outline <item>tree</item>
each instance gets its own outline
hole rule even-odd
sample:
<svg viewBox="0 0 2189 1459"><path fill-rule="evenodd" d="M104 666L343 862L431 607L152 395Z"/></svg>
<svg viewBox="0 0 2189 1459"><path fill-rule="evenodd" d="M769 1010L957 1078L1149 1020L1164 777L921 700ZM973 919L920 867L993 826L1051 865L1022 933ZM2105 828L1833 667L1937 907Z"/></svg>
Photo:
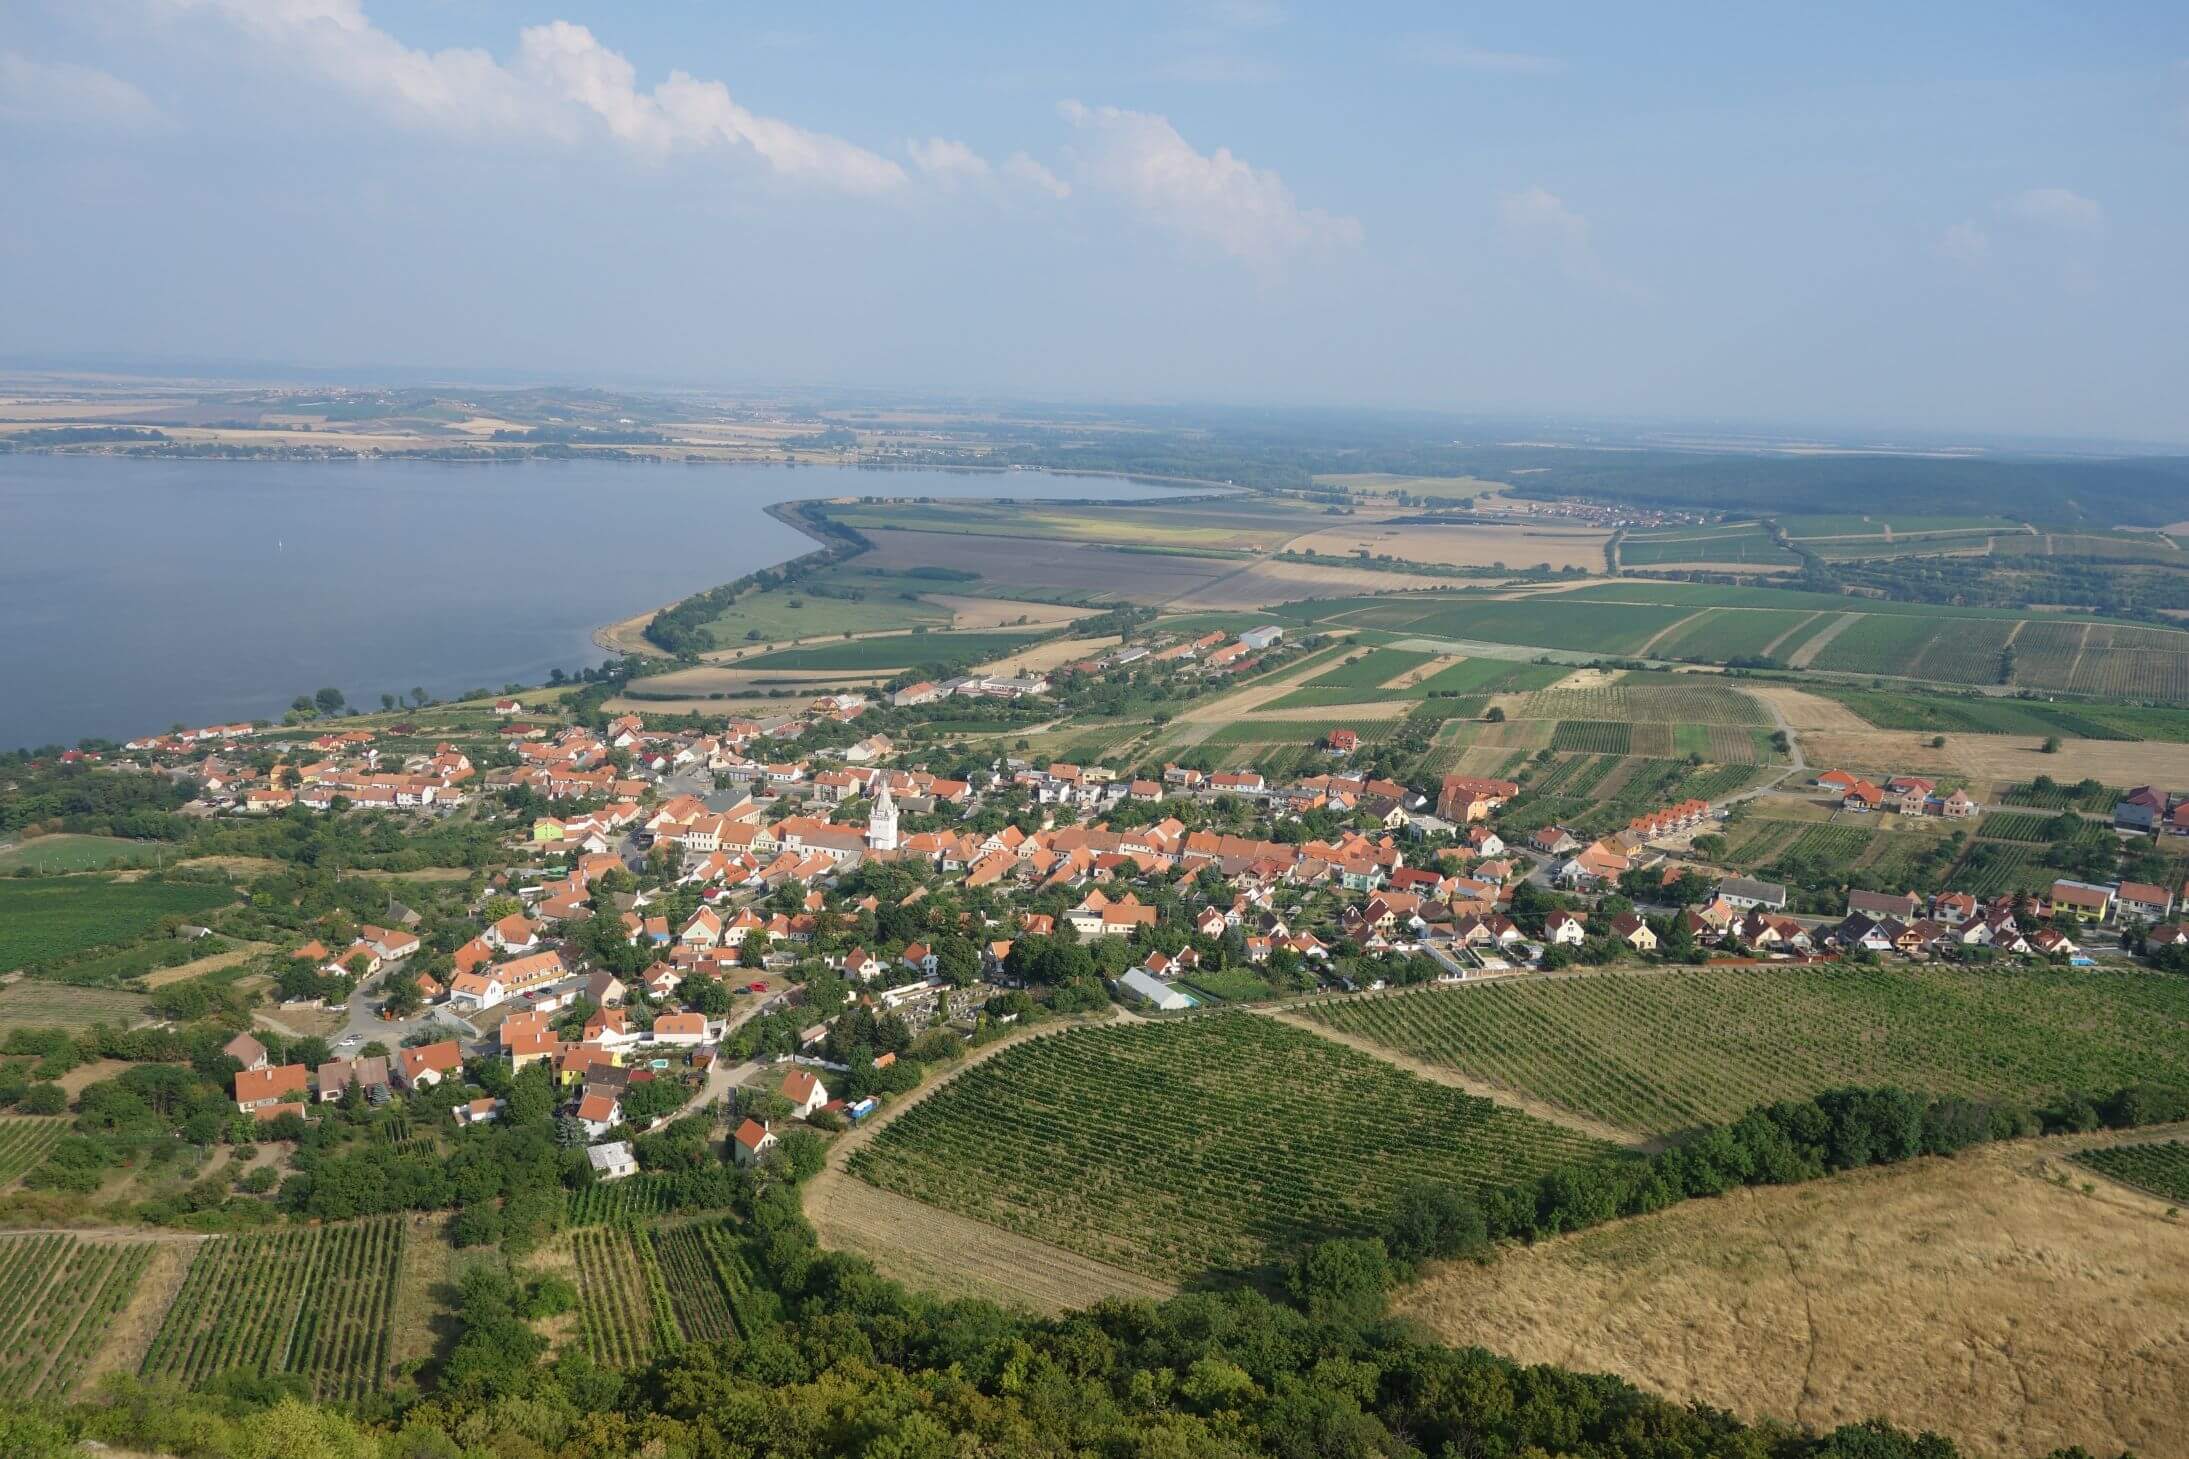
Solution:
<svg viewBox="0 0 2189 1459"><path fill-rule="evenodd" d="M968 939L954 935L944 935L936 938L931 945L937 964L937 972L953 986L965 987L977 980L980 968L979 956Z"/></svg>
<svg viewBox="0 0 2189 1459"><path fill-rule="evenodd" d="M330 716L341 712L346 702L344 694L338 689L330 686L321 688L313 695L313 701L320 714Z"/></svg>
<svg viewBox="0 0 2189 1459"><path fill-rule="evenodd" d="M1318 1243L1293 1267L1288 1279L1289 1290L1315 1320L1364 1322L1377 1317L1392 1273L1384 1243L1378 1238L1337 1238Z"/></svg>
<svg viewBox="0 0 2189 1459"><path fill-rule="evenodd" d="M2049 754L2057 754L2061 747L2061 740L2059 736L2048 736L2044 739L2040 748L2042 753Z"/></svg>
<svg viewBox="0 0 2189 1459"><path fill-rule="evenodd" d="M422 991L413 977L406 975L392 980L386 988L382 1002L383 1011L397 1018L406 1018L416 1013L423 1003Z"/></svg>
<svg viewBox="0 0 2189 1459"><path fill-rule="evenodd" d="M384 711L392 712L399 703L398 698L395 694L388 692L383 692L380 696L381 703Z"/></svg>

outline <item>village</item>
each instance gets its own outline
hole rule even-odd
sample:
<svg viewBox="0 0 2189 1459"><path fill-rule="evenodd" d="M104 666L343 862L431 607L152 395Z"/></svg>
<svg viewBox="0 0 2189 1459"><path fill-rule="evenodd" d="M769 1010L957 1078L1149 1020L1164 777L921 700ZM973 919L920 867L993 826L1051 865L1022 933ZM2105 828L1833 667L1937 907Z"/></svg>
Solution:
<svg viewBox="0 0 2189 1459"><path fill-rule="evenodd" d="M426 949L404 925L361 925L345 944L300 943L280 989L289 1006L355 1009L333 1060L275 1065L250 1033L234 1041L236 1109L270 1122L355 1093L376 1104L461 1074L468 1061L546 1068L601 1180L637 1172L632 1136L714 1100L733 1110L728 1154L749 1164L769 1155L784 1119L840 1128L875 1108L888 1053L855 1072L830 1054L832 1029L854 1010L972 1035L988 1013L1015 1020L1056 999L1055 948L1084 948L1101 997L1148 1016L1181 1015L1239 1000L1552 973L1575 964L1710 962L1757 968L1844 960L2017 958L2089 966L2092 952L2189 947L2176 888L2059 879L2045 895L1850 890L1838 916L1790 912L1786 886L1714 868L1694 843L1719 827L1728 808L1692 798L1637 817L1619 833L1584 839L1553 823L1504 838L1499 815L1523 789L1516 781L1453 774L1425 787L1335 769L1286 782L1171 763L1147 772L1001 756L966 779L930 774L881 732L792 759L773 748L817 722L851 724L870 706L865 694L826 694L774 719L733 718L706 729L650 729L637 714L553 731L530 723L516 698L492 706L503 764L483 772L455 741L390 755L370 728L306 736L233 725L132 743L128 752L196 778L205 814L247 817L380 810L432 817L514 801L557 806L506 826L509 867L485 890L474 934L453 948ZM1844 814L1973 819L1981 808L1964 792L1915 775L1870 780L1833 769L1808 786ZM2141 789L2129 801L2155 832L2188 826L2181 799ZM737 1059L724 1046L746 1024L766 1016L796 1032ZM899 705L957 693L1040 691L974 680L899 690ZM458 1124L493 1121L501 1102L488 1097L449 1110ZM238 747L273 743L265 774L242 770ZM885 869L905 891L890 909L868 888ZM1342 729L1326 738L1333 762L1356 750ZM949 921L935 925L921 908L948 904ZM1207 638L1178 648L1220 654Z"/></svg>

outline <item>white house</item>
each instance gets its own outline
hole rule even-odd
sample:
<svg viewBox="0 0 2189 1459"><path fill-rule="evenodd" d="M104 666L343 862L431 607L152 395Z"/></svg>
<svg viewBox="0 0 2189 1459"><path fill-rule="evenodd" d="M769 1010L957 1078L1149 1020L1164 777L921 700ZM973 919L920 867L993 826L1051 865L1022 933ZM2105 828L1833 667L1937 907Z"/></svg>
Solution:
<svg viewBox="0 0 2189 1459"><path fill-rule="evenodd" d="M637 1174L638 1166L632 1144L627 1141L618 1141L588 1147L587 1159L599 1180L614 1180Z"/></svg>
<svg viewBox="0 0 2189 1459"><path fill-rule="evenodd" d="M825 1087L811 1069L795 1068L786 1075L780 1087L780 1093L791 1105L795 1117L804 1118L828 1102L829 1096Z"/></svg>

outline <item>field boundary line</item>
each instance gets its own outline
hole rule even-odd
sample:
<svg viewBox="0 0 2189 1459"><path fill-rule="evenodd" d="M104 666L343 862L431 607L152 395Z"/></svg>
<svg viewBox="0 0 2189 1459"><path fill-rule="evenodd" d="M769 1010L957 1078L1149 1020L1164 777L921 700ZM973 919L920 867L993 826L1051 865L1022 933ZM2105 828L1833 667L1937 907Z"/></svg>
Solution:
<svg viewBox="0 0 2189 1459"><path fill-rule="evenodd" d="M1586 1116L1538 1097L1527 1095L1406 1053L1357 1034L1321 1023L1289 1007L1238 1005L1244 1011L1251 1012L1359 1052L1421 1078L1497 1104L1505 1108L1632 1151L1655 1153L1667 1147L1667 1141Z"/></svg>
<svg viewBox="0 0 2189 1459"><path fill-rule="evenodd" d="M1720 611L1716 605L1701 608L1659 630L1635 650L1636 656L1647 656L1666 638L1709 615Z"/></svg>
<svg viewBox="0 0 2189 1459"><path fill-rule="evenodd" d="M1859 619L1867 615L1857 612L1842 612L1839 617L1797 648L1788 660L1789 667L1808 667L1832 641Z"/></svg>

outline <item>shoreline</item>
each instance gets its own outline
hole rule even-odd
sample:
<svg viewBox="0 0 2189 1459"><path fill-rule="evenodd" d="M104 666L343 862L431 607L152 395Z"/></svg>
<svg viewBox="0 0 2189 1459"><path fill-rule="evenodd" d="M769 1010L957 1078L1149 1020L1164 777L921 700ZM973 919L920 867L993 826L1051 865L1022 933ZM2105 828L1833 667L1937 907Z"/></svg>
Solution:
<svg viewBox="0 0 2189 1459"><path fill-rule="evenodd" d="M644 627L653 617L702 592L712 591L717 584L595 628L590 637L595 646L603 651L628 657L671 658L643 638ZM1210 489L1210 495L1226 496L1250 493L1229 483L1090 470L1083 471L1022 468L1036 474L1060 477L1070 476L1143 483L1153 486ZM763 512L797 531L824 551L835 544L815 531L797 508L847 499L841 495L788 498L764 505ZM936 467L894 465L851 469L980 471L1001 474L1023 469L1009 466ZM1047 506L1112 505L1135 498L1042 498ZM861 496L855 499L909 505L924 500L919 497ZM776 571L809 555L809 551L765 565L753 571ZM1001 496L979 499L994 502L1018 502L1021 498Z"/></svg>

